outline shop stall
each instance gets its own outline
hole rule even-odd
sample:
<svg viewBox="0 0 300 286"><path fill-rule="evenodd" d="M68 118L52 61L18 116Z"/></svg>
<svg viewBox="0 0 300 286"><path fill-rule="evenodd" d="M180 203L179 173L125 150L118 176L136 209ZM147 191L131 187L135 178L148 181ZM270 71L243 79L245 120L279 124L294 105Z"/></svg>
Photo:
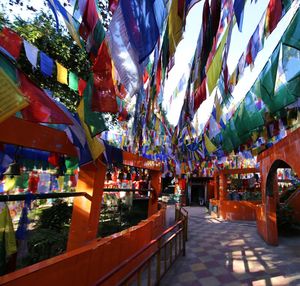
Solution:
<svg viewBox="0 0 300 286"><path fill-rule="evenodd" d="M261 198L260 183L259 170L255 168L247 168L243 169L226 169L216 172L214 176L214 198L210 200L210 211L213 217L221 217L228 220L255 220L255 215L256 205L261 204Z"/></svg>

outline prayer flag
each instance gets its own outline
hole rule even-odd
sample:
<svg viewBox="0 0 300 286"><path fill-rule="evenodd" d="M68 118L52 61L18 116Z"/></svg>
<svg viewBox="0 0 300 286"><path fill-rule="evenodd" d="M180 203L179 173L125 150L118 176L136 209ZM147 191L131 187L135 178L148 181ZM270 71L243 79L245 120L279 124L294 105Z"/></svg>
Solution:
<svg viewBox="0 0 300 286"><path fill-rule="evenodd" d="M78 76L72 72L69 72L69 88L75 91L79 90L78 89Z"/></svg>
<svg viewBox="0 0 300 286"><path fill-rule="evenodd" d="M66 68L56 61L57 71L57 81L63 84L69 85L68 84L68 70Z"/></svg>
<svg viewBox="0 0 300 286"><path fill-rule="evenodd" d="M72 124L72 122L64 113L55 103L52 98L51 98L42 90L36 86L21 72L19 72L20 85L20 89L23 93L30 101L30 105L22 110L22 114L25 119L35 122L49 123L58 124Z"/></svg>
<svg viewBox="0 0 300 286"><path fill-rule="evenodd" d="M26 99L21 93L16 86L12 81L4 72L0 67L0 83L1 81L0 90L0 122L2 122L6 119L11 116L18 111L19 111L28 105L28 101Z"/></svg>
<svg viewBox="0 0 300 286"><path fill-rule="evenodd" d="M84 100L81 100L77 110L80 120L81 124L84 129L87 141L88 146L91 154L94 161L104 152L105 148L103 143L96 137L92 138L90 133L89 128L85 122L85 104Z"/></svg>
<svg viewBox="0 0 300 286"><path fill-rule="evenodd" d="M0 33L0 47L1 47L11 55L14 59L18 59L19 57L22 43L22 39L18 34L6 27L4 27Z"/></svg>
<svg viewBox="0 0 300 286"><path fill-rule="evenodd" d="M142 63L150 54L153 50L159 36L159 30L157 25L156 18L154 12L154 5L153 1L143 0L122 0L120 3L121 10L123 15L125 15L124 20L130 42L135 50L138 57L139 63Z"/></svg>
<svg viewBox="0 0 300 286"><path fill-rule="evenodd" d="M40 55L40 65L41 71L44 76L52 76L54 62L53 61L50 57L43 52L41 50Z"/></svg>
<svg viewBox="0 0 300 286"><path fill-rule="evenodd" d="M270 0L269 4L267 8L267 12L265 25L266 35L269 35L276 27L281 18L282 14L282 2L278 0Z"/></svg>
<svg viewBox="0 0 300 286"><path fill-rule="evenodd" d="M24 45L26 56L28 60L35 69L37 68L37 64L38 52L39 51L37 47L34 46L30 43L25 40L24 41Z"/></svg>
<svg viewBox="0 0 300 286"><path fill-rule="evenodd" d="M209 154L210 154L216 151L217 149L218 148L214 145L206 134L204 134L205 146Z"/></svg>
<svg viewBox="0 0 300 286"><path fill-rule="evenodd" d="M142 71L139 65L137 56L132 46L131 46L125 26L124 19L120 5L113 16L110 24L106 34L106 38L113 61L120 78L121 83L124 85L128 93L132 96L139 90L142 85Z"/></svg>
<svg viewBox="0 0 300 286"><path fill-rule="evenodd" d="M242 30L243 21L244 11L245 0L235 0L234 3L234 11L238 26L239 31L241 32ZM276 1L278 0L274 0Z"/></svg>

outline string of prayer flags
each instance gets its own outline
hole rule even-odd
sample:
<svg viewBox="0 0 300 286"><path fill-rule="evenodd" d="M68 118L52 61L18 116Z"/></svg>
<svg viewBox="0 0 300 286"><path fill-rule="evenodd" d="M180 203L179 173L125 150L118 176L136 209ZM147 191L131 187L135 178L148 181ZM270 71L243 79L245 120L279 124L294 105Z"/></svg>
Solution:
<svg viewBox="0 0 300 286"><path fill-rule="evenodd" d="M69 85L68 84L68 70L66 68L56 61L57 71L57 81L63 84Z"/></svg>
<svg viewBox="0 0 300 286"><path fill-rule="evenodd" d="M21 93L12 81L5 73L0 67L0 83L1 81L0 90L0 122L2 122L6 119L11 116L25 107L29 105L28 101Z"/></svg>
<svg viewBox="0 0 300 286"><path fill-rule="evenodd" d="M39 51L37 47L34 46L30 43L25 40L23 40L26 56L28 60L35 69L37 68L37 64L38 52Z"/></svg>
<svg viewBox="0 0 300 286"><path fill-rule="evenodd" d="M52 59L48 55L41 51L40 52L40 66L42 74L46 77L46 76L50 77L52 76L54 63Z"/></svg>

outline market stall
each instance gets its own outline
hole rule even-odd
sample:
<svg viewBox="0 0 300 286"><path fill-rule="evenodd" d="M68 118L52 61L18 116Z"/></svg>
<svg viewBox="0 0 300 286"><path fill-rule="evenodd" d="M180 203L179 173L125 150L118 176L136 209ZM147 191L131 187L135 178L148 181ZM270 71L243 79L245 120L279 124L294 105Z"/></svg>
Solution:
<svg viewBox="0 0 300 286"><path fill-rule="evenodd" d="M260 170L253 168L247 168L243 169L224 169L214 174L215 188L215 198L210 200L210 209L213 216L219 216L225 219L232 220L255 220L255 206L261 202L261 196L259 178L258 174Z"/></svg>

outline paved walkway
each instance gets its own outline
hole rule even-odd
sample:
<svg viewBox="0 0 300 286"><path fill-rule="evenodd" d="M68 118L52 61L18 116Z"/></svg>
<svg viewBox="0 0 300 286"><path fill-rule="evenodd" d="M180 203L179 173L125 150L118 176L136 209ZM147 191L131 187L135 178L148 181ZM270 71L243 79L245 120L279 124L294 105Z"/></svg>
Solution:
<svg viewBox="0 0 300 286"><path fill-rule="evenodd" d="M211 219L205 208L197 207L186 208L189 212L189 239L186 246L186 256L178 259L163 279L160 285L177 286L185 285L190 286L196 285L213 286L268 285L276 285L280 286L289 285L300 285L300 237L280 239L280 244L276 247L268 246L260 237L257 232L255 222L229 222L218 219Z"/></svg>

